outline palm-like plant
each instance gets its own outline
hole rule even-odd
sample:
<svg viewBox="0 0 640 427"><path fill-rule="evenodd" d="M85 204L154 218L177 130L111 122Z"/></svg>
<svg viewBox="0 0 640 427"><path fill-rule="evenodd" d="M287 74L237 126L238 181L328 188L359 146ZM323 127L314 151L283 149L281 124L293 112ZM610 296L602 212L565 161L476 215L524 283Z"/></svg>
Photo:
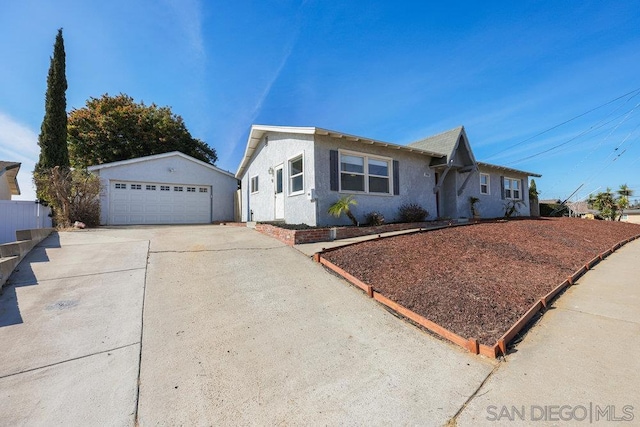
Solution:
<svg viewBox="0 0 640 427"><path fill-rule="evenodd" d="M350 219L355 226L357 226L358 222L353 214L350 209L350 206L353 205L353 206L357 205L357 201L352 196L348 195L342 197L328 209L328 213L335 217L339 217L344 214Z"/></svg>
<svg viewBox="0 0 640 427"><path fill-rule="evenodd" d="M589 196L588 203L596 209L600 211L601 216L608 220L614 220L616 216L618 209L618 205L613 193L611 189L609 187L603 192L598 193L594 196Z"/></svg>
<svg viewBox="0 0 640 427"><path fill-rule="evenodd" d="M618 222L622 217L623 213L625 209L629 207L629 198L633 195L633 191L626 184L622 184L617 192L619 196L616 201L617 207L619 211Z"/></svg>

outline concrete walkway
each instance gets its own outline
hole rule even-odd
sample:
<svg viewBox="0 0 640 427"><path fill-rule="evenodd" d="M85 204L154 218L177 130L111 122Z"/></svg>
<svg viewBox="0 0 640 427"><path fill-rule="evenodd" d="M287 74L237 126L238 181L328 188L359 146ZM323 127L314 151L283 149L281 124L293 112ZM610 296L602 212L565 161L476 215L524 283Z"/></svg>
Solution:
<svg viewBox="0 0 640 427"><path fill-rule="evenodd" d="M359 242L376 239L380 236L386 237L412 233L422 230L427 228L418 228L414 229L410 229L392 232L388 232L379 234L369 235L337 240L326 242L321 242L301 244L294 245L293 247L304 254L310 257L316 253L328 249L348 245ZM443 228L441 227L433 227L436 228Z"/></svg>
<svg viewBox="0 0 640 427"><path fill-rule="evenodd" d="M625 416L624 405L633 405L635 420L640 419L637 386L639 382L640 288L633 263L640 258L640 240L626 246L596 267L571 288L504 362L497 364L430 336L403 321L296 250L249 229L219 226L105 228L49 237L23 261L0 297L0 425L404 425L518 425L500 416L502 407L584 405L615 406L615 417ZM556 425L555 420L534 425ZM521 425L532 424L528 417Z"/></svg>
<svg viewBox="0 0 640 427"><path fill-rule="evenodd" d="M597 425L638 425L640 418L640 279L638 267L640 256L640 240L636 240L620 249L585 275L561 297L517 347L517 352L510 355L489 378L457 419L457 426L536 425L588 425L591 421ZM515 414L513 408L525 415Z"/></svg>

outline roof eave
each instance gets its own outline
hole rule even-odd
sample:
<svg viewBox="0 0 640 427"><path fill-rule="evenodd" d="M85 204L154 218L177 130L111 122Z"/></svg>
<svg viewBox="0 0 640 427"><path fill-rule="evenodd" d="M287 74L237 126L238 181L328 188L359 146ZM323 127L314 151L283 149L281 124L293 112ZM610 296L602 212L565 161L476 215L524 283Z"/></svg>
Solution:
<svg viewBox="0 0 640 427"><path fill-rule="evenodd" d="M197 163L234 178L234 174L228 171L221 169L214 165L205 162L187 155L179 151L172 151L169 152L152 155L119 161L90 166L86 167L89 172L115 167L133 164L141 162L155 160L174 156L178 156Z"/></svg>
<svg viewBox="0 0 640 427"><path fill-rule="evenodd" d="M257 146L266 132L273 132L318 135L349 140L350 141L409 152L425 155L436 158L445 158L443 154L408 146L394 144L362 137L315 127L296 127L278 126L252 125L244 155L236 173L236 178L241 178L257 147Z"/></svg>
<svg viewBox="0 0 640 427"><path fill-rule="evenodd" d="M520 174L524 174L530 176L539 178L543 176L542 175L535 173L516 169L498 165L482 162L478 162L476 163L480 166L488 167Z"/></svg>

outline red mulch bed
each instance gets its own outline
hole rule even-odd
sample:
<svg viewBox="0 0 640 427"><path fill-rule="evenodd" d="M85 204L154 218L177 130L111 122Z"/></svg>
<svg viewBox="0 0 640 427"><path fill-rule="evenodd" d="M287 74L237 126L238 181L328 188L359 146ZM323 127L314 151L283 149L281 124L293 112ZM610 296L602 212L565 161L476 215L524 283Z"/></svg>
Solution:
<svg viewBox="0 0 640 427"><path fill-rule="evenodd" d="M430 320L466 338L476 338L483 344L492 345L538 300L593 258L621 241L640 234L640 225L626 223L568 218L515 220L450 228L365 242L326 253L322 256L370 285L378 292Z"/></svg>

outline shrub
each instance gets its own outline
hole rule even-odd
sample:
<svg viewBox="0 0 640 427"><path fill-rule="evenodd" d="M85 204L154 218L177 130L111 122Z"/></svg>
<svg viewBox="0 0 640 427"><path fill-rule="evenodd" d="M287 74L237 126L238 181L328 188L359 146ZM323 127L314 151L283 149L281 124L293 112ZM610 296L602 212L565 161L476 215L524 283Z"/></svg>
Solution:
<svg viewBox="0 0 640 427"><path fill-rule="evenodd" d="M349 206L353 205L353 206L357 205L357 201L352 196L348 195L340 198L339 200L329 207L328 212L331 215L337 218L344 214L350 219L354 226L358 226L359 224L357 220L351 211Z"/></svg>
<svg viewBox="0 0 640 427"><path fill-rule="evenodd" d="M69 227L76 221L80 221L91 227L99 225L100 209L99 195L101 188L99 178L83 170L73 170L56 166L48 170L34 173L34 180L42 191L51 206L54 213L54 219L57 227Z"/></svg>
<svg viewBox="0 0 640 427"><path fill-rule="evenodd" d="M428 215L428 211L427 211L419 205L415 203L407 203L399 207L399 218L400 222L421 222L425 220Z"/></svg>
<svg viewBox="0 0 640 427"><path fill-rule="evenodd" d="M384 224L385 223L385 219L383 215L379 212L375 211L372 211L366 215L366 223L370 226L379 226Z"/></svg>

